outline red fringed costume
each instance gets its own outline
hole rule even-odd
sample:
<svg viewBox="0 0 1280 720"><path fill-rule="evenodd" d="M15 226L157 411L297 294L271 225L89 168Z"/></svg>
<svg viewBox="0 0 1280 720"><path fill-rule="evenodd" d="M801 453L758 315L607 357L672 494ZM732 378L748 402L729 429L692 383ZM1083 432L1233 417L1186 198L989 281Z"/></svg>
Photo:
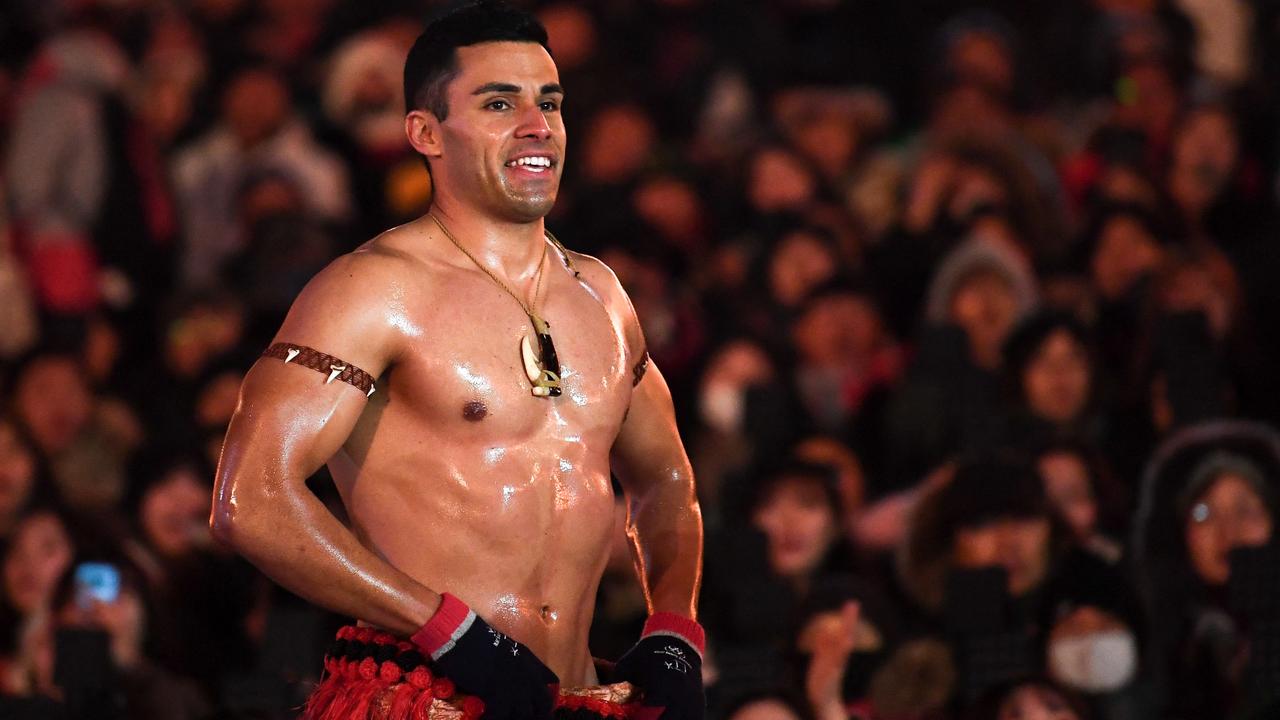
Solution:
<svg viewBox="0 0 1280 720"><path fill-rule="evenodd" d="M426 659L411 643L370 628L347 626L340 629L325 659L325 676L308 700L303 715L303 720L476 720L483 717L483 703L480 699L457 692L451 680L437 675L429 667ZM639 705L628 683L591 687L562 689L553 716L557 720L627 719L637 716Z"/></svg>

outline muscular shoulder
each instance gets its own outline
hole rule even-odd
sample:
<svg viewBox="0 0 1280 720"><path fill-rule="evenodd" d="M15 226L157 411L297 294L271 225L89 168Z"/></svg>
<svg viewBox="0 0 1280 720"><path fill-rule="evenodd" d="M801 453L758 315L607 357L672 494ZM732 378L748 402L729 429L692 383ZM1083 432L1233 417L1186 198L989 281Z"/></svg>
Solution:
<svg viewBox="0 0 1280 720"><path fill-rule="evenodd" d="M642 352L645 344L636 314L630 299L618 277L610 267L598 258L585 254L572 251L568 251L569 256L580 276L596 293L615 318L624 325L626 338L632 352Z"/></svg>
<svg viewBox="0 0 1280 720"><path fill-rule="evenodd" d="M582 279L601 292L606 292L611 296L620 296L625 298L625 293L619 280L613 270L600 259L587 254L570 250L566 250L568 256L574 267L580 274Z"/></svg>
<svg viewBox="0 0 1280 720"><path fill-rule="evenodd" d="M293 310L308 312L331 312L342 310L349 312L381 306L390 298L397 279L403 282L404 276L409 270L409 261L384 247L380 247L371 241L355 251L338 257L313 277L296 300Z"/></svg>
<svg viewBox="0 0 1280 720"><path fill-rule="evenodd" d="M343 358L366 368L382 368L391 363L402 345L404 324L399 316L403 311L405 288L415 276L413 258L377 238L350 253L340 256L313 277L295 301L276 337L276 341L303 344L325 353Z"/></svg>

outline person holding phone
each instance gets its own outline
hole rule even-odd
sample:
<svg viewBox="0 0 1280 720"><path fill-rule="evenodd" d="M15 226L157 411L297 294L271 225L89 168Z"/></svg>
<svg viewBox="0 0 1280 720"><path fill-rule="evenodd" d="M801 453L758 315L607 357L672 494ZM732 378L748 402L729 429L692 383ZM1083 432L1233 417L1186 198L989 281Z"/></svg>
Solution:
<svg viewBox="0 0 1280 720"><path fill-rule="evenodd" d="M58 689L56 694L72 718L147 720L198 720L211 716L213 707L195 682L170 671L149 657L143 644L149 621L141 574L122 557L114 557L110 548L95 547L96 556L78 559L60 579L53 603L53 618L47 642L53 649L53 679Z"/></svg>
<svg viewBox="0 0 1280 720"><path fill-rule="evenodd" d="M353 718L371 703L391 704L379 717L403 717L437 698L487 718L546 718L554 708L582 707L581 687L615 701L586 647L596 589L607 561L614 518L610 475L615 472L629 501L628 528L650 612L642 637L613 667L612 680L629 682L653 716L702 718L701 655L705 638L694 611L701 573L702 524L691 469L678 434L669 388L650 360L631 302L609 267L567 249L546 232L543 220L555 202L565 161L566 133L560 107L566 96L542 26L533 16L497 1L450 6L416 41L405 63L407 139L429 166L434 194L429 214L377 237L319 272L296 300L273 343L246 375L218 469L211 520L214 533L274 580L312 602L362 621L340 632L306 717ZM345 526L306 488L305 479L327 462L351 520Z"/></svg>
<svg viewBox="0 0 1280 720"><path fill-rule="evenodd" d="M1240 421L1214 421L1191 426L1170 437L1155 453L1144 477L1143 500L1138 517L1144 521L1135 530L1135 565L1140 571L1155 650L1164 683L1162 695L1169 707L1190 718L1230 716L1245 699L1243 680L1249 657L1250 634L1246 626L1250 619L1232 599L1231 584L1237 568L1231 559L1242 550L1263 547L1274 541L1276 520L1280 515L1280 434L1268 426Z"/></svg>

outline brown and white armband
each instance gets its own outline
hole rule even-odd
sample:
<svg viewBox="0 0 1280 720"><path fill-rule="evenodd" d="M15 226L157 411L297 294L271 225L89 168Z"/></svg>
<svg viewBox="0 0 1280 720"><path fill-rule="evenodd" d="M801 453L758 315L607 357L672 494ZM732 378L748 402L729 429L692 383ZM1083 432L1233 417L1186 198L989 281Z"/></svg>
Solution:
<svg viewBox="0 0 1280 720"><path fill-rule="evenodd" d="M633 375L633 387L637 386L643 378L648 368L650 361L650 356L646 349L642 354L640 358L633 367L632 371Z"/></svg>
<svg viewBox="0 0 1280 720"><path fill-rule="evenodd" d="M261 356L281 359L288 364L295 364L315 370L327 376L324 384L329 384L337 380L348 384L360 390L368 397L375 392L374 377L353 364L304 345L284 343L274 343L263 352Z"/></svg>

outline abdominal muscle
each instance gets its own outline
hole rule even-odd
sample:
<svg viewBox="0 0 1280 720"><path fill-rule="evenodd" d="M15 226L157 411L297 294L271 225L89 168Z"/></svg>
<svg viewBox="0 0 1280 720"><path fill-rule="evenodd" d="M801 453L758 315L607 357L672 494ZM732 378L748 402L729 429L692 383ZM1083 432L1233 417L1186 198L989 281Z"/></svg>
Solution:
<svg viewBox="0 0 1280 720"><path fill-rule="evenodd" d="M329 464L358 538L393 565L433 591L456 595L489 624L525 645L569 687L597 683L587 641L598 583L607 561L614 519L607 451L587 456L588 443L550 443L544 442L502 447L426 443L398 452L370 453L359 468L344 451Z"/></svg>

